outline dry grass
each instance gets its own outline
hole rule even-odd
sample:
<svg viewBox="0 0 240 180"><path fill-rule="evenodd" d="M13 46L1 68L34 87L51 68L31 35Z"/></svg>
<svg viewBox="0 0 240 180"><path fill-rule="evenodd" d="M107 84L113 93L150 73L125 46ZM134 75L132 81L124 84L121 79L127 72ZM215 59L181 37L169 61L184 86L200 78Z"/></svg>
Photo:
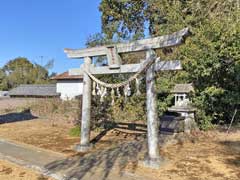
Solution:
<svg viewBox="0 0 240 180"><path fill-rule="evenodd" d="M68 135L70 130L73 126L65 121L59 120L58 121L58 125L52 126L51 125L49 120L47 119L36 119L32 120L22 121L20 122L8 123L0 125L0 138L8 139L36 146L38 147L47 149L63 153L71 153L73 152L72 147L74 144L79 142L79 138L77 137L71 137Z"/></svg>
<svg viewBox="0 0 240 180"><path fill-rule="evenodd" d="M70 121L73 123L78 123L81 115L81 101L79 100L65 101L61 101L60 99L56 98L4 98L0 99L0 113L3 114L14 112L14 113L24 111L28 109L29 109L34 116L51 120L51 121L54 125L58 119Z"/></svg>
<svg viewBox="0 0 240 180"><path fill-rule="evenodd" d="M39 174L33 171L19 166L12 163L0 160L0 179L3 180L52 180L52 179Z"/></svg>
<svg viewBox="0 0 240 180"><path fill-rule="evenodd" d="M172 179L177 180L203 180L207 179L214 180L223 180L227 179L232 180L240 180L240 131L237 130L229 134L220 131L198 132L194 133L190 139L186 141L179 141L179 144L171 145L162 148L161 153L168 160L166 164L162 166L159 170L151 170L140 166L132 168L130 162L127 170L132 171L137 174L144 177L147 176L147 179L160 180L158 179L168 180ZM64 153L68 155L73 155L72 146L80 141L79 137L69 137L69 131L73 126L72 122L59 117L55 126L51 126L48 119L39 118L39 119L3 124L0 124L0 138L4 138L36 146L58 152ZM111 148L128 141L132 141L136 138L127 134L129 133L120 133L116 130L112 130L102 134L104 135L95 145L94 151L98 151ZM3 165L7 168L1 167L1 160L0 163L0 179L11 179L18 178L21 172L28 172L24 169L20 169L14 174L6 174L6 172L10 172L15 166L11 164L7 165ZM99 134L93 131L91 139L95 138ZM30 177L26 176L29 179L36 179L38 175ZM1 173L1 168L3 169ZM4 107L7 107L3 104Z"/></svg>
<svg viewBox="0 0 240 180"><path fill-rule="evenodd" d="M28 99L24 98L0 98L0 111L1 113L14 111L23 109L29 107L31 103L33 103L37 101L37 99L29 98Z"/></svg>
<svg viewBox="0 0 240 180"><path fill-rule="evenodd" d="M165 180L207 180L240 180L240 131L237 131L228 135L225 133L217 131L211 131L204 133L199 133L195 135L194 141L190 142L183 142L175 145L171 145L167 147L162 149L161 154L168 160L166 164L162 166L159 170L155 170L147 169L143 167L138 167L135 173L140 175L144 175L148 174L151 175L151 179L156 180L162 179Z"/></svg>
<svg viewBox="0 0 240 180"><path fill-rule="evenodd" d="M42 118L51 120L51 125L55 125L58 124L58 120L65 120L71 123L76 124L78 123L81 116L81 101L77 100L67 101L63 101L57 98L48 98L44 99L39 99L39 100L32 103L31 104L30 108L32 113L37 116Z"/></svg>

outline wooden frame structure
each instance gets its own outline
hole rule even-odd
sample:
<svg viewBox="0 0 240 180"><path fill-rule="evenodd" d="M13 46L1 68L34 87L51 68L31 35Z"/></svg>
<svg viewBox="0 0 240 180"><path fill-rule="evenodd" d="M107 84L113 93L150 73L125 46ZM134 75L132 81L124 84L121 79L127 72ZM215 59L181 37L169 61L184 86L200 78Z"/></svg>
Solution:
<svg viewBox="0 0 240 180"><path fill-rule="evenodd" d="M177 46L183 43L186 37L190 35L189 28L185 28L172 34L158 37L140 40L128 43L115 44L115 45L81 49L65 49L64 51L69 58L84 58L84 64L79 68L70 70L69 75L83 75L83 90L82 109L81 138L80 145L78 145L76 149L81 152L89 150L90 146L90 136L91 102L91 79L88 75L85 70L94 75L101 74L135 73L148 62L155 59L155 63L150 66L146 71L146 75L147 111L147 119L148 157L146 163L152 167L158 167L160 157L158 143L159 125L156 107L156 95L154 87L154 79L156 71L171 70L181 70L181 65L180 61L161 61L157 58L154 50L162 48ZM122 65L119 56L122 53L138 52L141 51L146 51L146 60L138 64L128 64ZM100 67L94 67L91 63L91 58L97 56L102 56L106 55L108 59L108 66Z"/></svg>

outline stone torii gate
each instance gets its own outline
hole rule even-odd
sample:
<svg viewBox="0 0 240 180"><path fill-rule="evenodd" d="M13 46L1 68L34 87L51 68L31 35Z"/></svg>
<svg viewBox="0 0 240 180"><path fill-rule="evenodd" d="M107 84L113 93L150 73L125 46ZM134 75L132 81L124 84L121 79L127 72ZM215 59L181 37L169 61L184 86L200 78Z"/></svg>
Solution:
<svg viewBox="0 0 240 180"><path fill-rule="evenodd" d="M147 127L148 149L148 157L147 164L154 167L158 166L160 157L158 143L159 125L156 108L156 96L154 86L154 82L155 72L166 70L181 70L181 64L179 60L171 61L161 61L157 58L154 50L162 48L166 48L181 45L190 33L188 27L172 34L158 37L140 40L128 43L115 44L111 46L105 46L82 49L65 49L64 51L69 58L84 58L84 64L80 68L68 70L70 75L83 75L83 87L82 108L81 131L81 137L80 144L76 148L77 151L82 152L89 150L91 146L90 142L91 98L92 81L89 75L86 71L93 75L107 74L133 73L137 72L149 62L154 60L154 63L150 65L146 71L146 75L147 115ZM139 52L144 50L146 53L146 60L138 64L128 64L122 65L119 54L124 53ZM108 62L108 66L95 67L92 63L91 57L103 56L107 56Z"/></svg>

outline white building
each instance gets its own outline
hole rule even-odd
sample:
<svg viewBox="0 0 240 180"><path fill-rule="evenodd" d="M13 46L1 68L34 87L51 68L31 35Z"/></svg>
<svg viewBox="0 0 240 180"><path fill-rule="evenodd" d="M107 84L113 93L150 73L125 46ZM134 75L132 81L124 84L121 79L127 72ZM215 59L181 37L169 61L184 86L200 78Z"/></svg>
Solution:
<svg viewBox="0 0 240 180"><path fill-rule="evenodd" d="M78 96L82 95L83 91L83 77L79 75L69 75L68 71L58 75L52 78L54 80L56 80L56 92L61 94L60 97L63 100L70 100Z"/></svg>

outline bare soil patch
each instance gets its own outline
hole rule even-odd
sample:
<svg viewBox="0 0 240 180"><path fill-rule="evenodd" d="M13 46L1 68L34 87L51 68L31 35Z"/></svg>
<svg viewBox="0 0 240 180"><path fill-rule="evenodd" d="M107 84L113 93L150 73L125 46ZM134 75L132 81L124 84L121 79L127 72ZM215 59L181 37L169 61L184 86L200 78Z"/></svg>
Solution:
<svg viewBox="0 0 240 180"><path fill-rule="evenodd" d="M207 179L216 180L240 180L240 131L228 134L222 132L216 131L211 131L209 132L201 133L201 132L194 135L195 137L189 142L181 142L175 145L171 145L162 149L161 154L167 159L167 163L158 170L153 170L147 169L143 167L138 167L135 172L140 175L150 174L152 179L157 180L161 179L168 180L172 179L177 180L203 180Z"/></svg>
<svg viewBox="0 0 240 180"><path fill-rule="evenodd" d="M5 99L0 99L0 138L16 141L19 143L23 143L54 151L66 154L67 155L72 155L76 153L73 151L73 147L80 142L80 137L73 137L69 135L70 129L74 127L73 120L65 117L66 113L54 115L49 113L46 109L49 106L44 107L44 103L52 102L46 99L10 98ZM126 133L119 133L121 132L116 130L107 131L91 132L91 138L96 146L93 151L106 148L111 147L120 143L127 140L129 141L135 138L137 136L130 136ZM44 108L40 111L46 111L46 113L40 112L41 115L37 112L31 110L31 112L21 112L27 108L34 104L35 105L39 105L39 108ZM53 124L53 118L54 120L54 127ZM54 101L55 104L58 101ZM67 108L66 111L70 111ZM72 104L70 102L69 106Z"/></svg>
<svg viewBox="0 0 240 180"><path fill-rule="evenodd" d="M9 162L4 161L0 160L0 179L3 180L52 180L52 179L39 174L29 169L24 168Z"/></svg>
<svg viewBox="0 0 240 180"><path fill-rule="evenodd" d="M68 134L73 125L66 122L56 121L58 122L56 126L51 126L51 121L47 119L34 119L30 120L12 123L0 124L0 138L11 140L31 145L50 150L66 154L67 155L72 155L76 153L73 149L75 145L80 142L80 137L73 137ZM133 135L116 130L110 130L112 131L100 132L91 132L91 139L94 141L95 147L93 151L99 150L116 146L122 142L130 141L139 136L134 134Z"/></svg>
<svg viewBox="0 0 240 180"><path fill-rule="evenodd" d="M66 153L66 154L74 152L73 150L72 152L72 145L79 142L79 138L77 137L72 137L68 135L69 131L72 126L73 125L68 125L63 123L59 123L60 125L55 126L51 126L51 121L46 119L32 119L34 120L30 120L18 122L2 124L0 126L0 138L7 139L31 145L50 150L62 153Z"/></svg>
<svg viewBox="0 0 240 180"><path fill-rule="evenodd" d="M142 167L141 165L137 167L133 163L133 168L130 162L127 170L141 176L149 176L150 179L159 180L157 179L193 180L199 180L210 179L223 180L227 179L231 180L240 179L240 131L236 131L227 135L226 133L215 131L208 132L199 132L192 135L192 140L184 141L180 141L178 144L172 145L162 148L161 153L167 160L167 163L158 170L152 170ZM0 137L32 145L54 151L64 153L68 155L74 155L75 153L72 149L74 144L79 143L79 137L71 137L68 135L71 125L62 123L63 124L53 127L49 125L49 120L43 119L34 120L26 121L4 124L0 125ZM112 130L105 133L103 137L96 144L92 152L104 149L112 148L124 142L133 140L139 137L127 133L116 130ZM94 138L100 133L92 132L92 138Z"/></svg>
<svg viewBox="0 0 240 180"><path fill-rule="evenodd" d="M228 134L219 131L199 132L193 133L189 139L180 141L176 144L166 146L161 149L161 154L167 159L167 163L162 166L159 170L152 170L145 168L140 165L138 166L134 163L129 162L126 170L144 177L147 176L151 179L157 180L161 179L166 180L174 179L175 180L203 180L208 179L219 180L223 180L227 179L232 180L240 180L240 130L236 130ZM76 155L72 149L75 144L79 143L80 139L79 137L73 137L69 136L69 130L74 126L66 120L60 119L56 119L56 126L51 126L51 121L43 118L37 118L35 119L25 120L2 124L0 124L0 138L3 138L19 142L70 155ZM127 141L137 141L142 138L141 134L136 135L130 131L125 131L123 132L117 129L101 132L92 132L91 138L95 140L95 147L92 152L89 152L89 156L93 152L99 151L105 149L114 149L114 147ZM4 162L0 161L0 179L13 179L14 176L19 177L20 172L28 172L20 168L13 177L10 173L12 168L14 172L15 165L10 164L4 165ZM29 179L37 179L39 175L33 175L31 176L25 176ZM127 161L132 158L126 158Z"/></svg>

